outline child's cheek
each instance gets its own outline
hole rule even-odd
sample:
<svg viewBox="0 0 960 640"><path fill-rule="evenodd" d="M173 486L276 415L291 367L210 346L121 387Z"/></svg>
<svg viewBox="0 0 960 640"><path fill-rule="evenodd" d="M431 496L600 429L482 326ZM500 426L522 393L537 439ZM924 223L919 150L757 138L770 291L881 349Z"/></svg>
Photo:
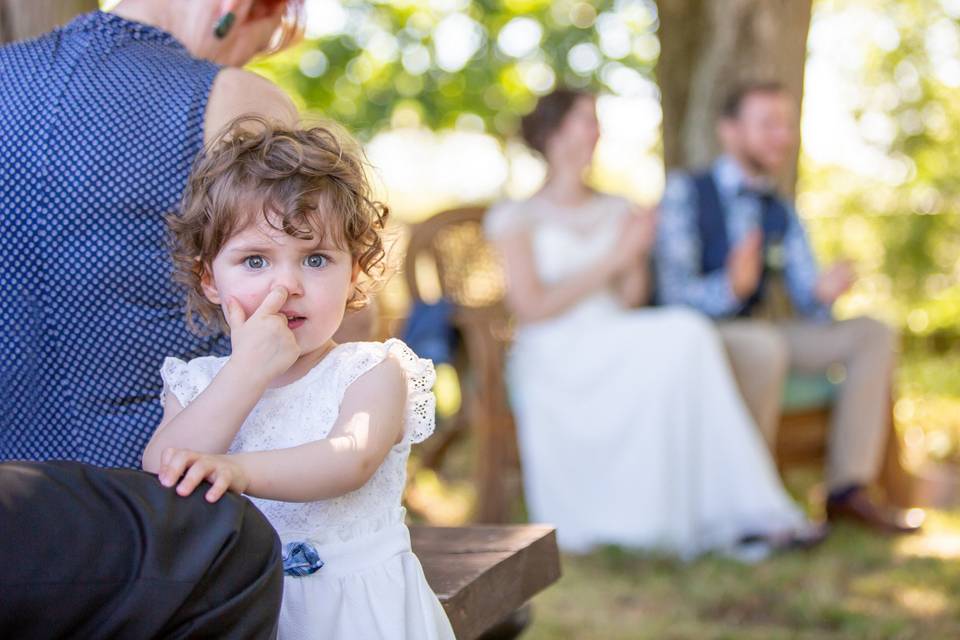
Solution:
<svg viewBox="0 0 960 640"><path fill-rule="evenodd" d="M259 307L265 297L258 292L254 292L250 293L243 293L236 298L243 308L247 318L249 318Z"/></svg>
<svg viewBox="0 0 960 640"><path fill-rule="evenodd" d="M268 292L260 290L260 287L252 286L248 282L244 282L243 279L232 279L227 283L226 290L226 295L224 299L224 305L230 297L238 302L242 308L248 319L259 307Z"/></svg>

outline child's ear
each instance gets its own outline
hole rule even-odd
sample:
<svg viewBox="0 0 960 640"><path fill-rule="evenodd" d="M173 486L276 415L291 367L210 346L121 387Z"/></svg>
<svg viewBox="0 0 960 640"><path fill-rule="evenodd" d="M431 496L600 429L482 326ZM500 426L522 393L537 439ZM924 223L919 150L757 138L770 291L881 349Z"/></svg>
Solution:
<svg viewBox="0 0 960 640"><path fill-rule="evenodd" d="M357 284L361 268L358 262L354 262L350 280L347 298L347 308L349 309L350 305L357 300L358 295L357 292Z"/></svg>
<svg viewBox="0 0 960 640"><path fill-rule="evenodd" d="M361 268L359 263L355 262L352 270L350 282L350 294L348 298L351 301L355 299L357 291L357 287L359 276L361 272Z"/></svg>
<svg viewBox="0 0 960 640"><path fill-rule="evenodd" d="M198 266L200 278L200 283L204 294L209 301L217 305L221 304L221 299L217 288L212 276L212 271L209 265Z"/></svg>

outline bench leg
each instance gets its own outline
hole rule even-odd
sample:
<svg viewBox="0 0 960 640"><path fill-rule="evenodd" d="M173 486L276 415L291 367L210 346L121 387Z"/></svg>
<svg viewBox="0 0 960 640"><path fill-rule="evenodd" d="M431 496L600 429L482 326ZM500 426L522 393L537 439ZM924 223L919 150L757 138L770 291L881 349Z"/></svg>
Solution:
<svg viewBox="0 0 960 640"><path fill-rule="evenodd" d="M528 603L515 611L506 618L482 634L478 640L513 640L519 637L526 629L532 620L532 612L531 605Z"/></svg>
<svg viewBox="0 0 960 640"><path fill-rule="evenodd" d="M891 411L891 425L885 454L879 478L878 483L885 492L887 500L893 505L903 508L908 508L915 505L914 486L914 478L903 465L900 456L901 445L896 429L892 426L893 420Z"/></svg>

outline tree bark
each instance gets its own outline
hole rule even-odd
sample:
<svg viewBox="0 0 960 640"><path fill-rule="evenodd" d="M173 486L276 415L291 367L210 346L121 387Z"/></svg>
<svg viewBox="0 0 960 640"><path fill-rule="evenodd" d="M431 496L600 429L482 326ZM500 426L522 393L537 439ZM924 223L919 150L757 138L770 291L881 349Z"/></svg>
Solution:
<svg viewBox="0 0 960 640"><path fill-rule="evenodd" d="M0 0L0 44L31 38L37 36L65 23L80 13L96 10L98 6L97 0Z"/></svg>
<svg viewBox="0 0 960 640"><path fill-rule="evenodd" d="M797 98L798 107L802 98L807 37L811 15L811 0L658 0L661 52L656 71L662 97L664 159L666 168L706 166L716 155L719 149L715 134L716 115L726 95L736 84L753 80L779 80ZM781 178L784 191L792 194L796 178L796 159Z"/></svg>

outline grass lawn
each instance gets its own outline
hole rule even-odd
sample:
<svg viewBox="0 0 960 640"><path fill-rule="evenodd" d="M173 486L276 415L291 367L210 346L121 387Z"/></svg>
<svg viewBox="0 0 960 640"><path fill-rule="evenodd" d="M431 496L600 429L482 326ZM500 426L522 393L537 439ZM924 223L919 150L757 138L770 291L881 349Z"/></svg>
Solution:
<svg viewBox="0 0 960 640"><path fill-rule="evenodd" d="M753 566L710 556L688 565L668 557L607 548L585 556L564 556L562 579L534 599L534 621L523 640L716 640L960 639L960 509L929 512L924 532L916 536L888 538L851 526L837 527L825 544L814 550L780 555ZM910 458L960 462L960 353L946 355L908 354L900 369L897 419ZM426 471L417 474L408 498L417 511L442 524L459 524L467 520L475 497L469 474L470 444L466 442L452 449L442 476ZM815 497L819 475L814 469L791 472L787 487L807 505L823 503Z"/></svg>
<svg viewBox="0 0 960 640"><path fill-rule="evenodd" d="M534 622L525 640L727 639L960 639L960 513L932 512L923 534L904 538L884 538L852 526L839 526L824 545L812 551L784 554L752 566L713 556L688 564L662 557L607 548L587 556L563 557L564 578L534 600Z"/></svg>
<svg viewBox="0 0 960 640"><path fill-rule="evenodd" d="M563 556L563 578L533 600L533 626L521 637L525 640L719 640L960 639L960 511L930 511L923 532L914 536L886 537L849 525L837 526L823 545L811 551L779 554L753 566L711 555L689 564L661 555L631 552L610 546L585 556ZM467 515L472 489L467 482L444 483L428 472L418 475L412 503L429 502L437 522L459 525ZM820 503L817 471L799 470L790 473L788 487L807 505Z"/></svg>

